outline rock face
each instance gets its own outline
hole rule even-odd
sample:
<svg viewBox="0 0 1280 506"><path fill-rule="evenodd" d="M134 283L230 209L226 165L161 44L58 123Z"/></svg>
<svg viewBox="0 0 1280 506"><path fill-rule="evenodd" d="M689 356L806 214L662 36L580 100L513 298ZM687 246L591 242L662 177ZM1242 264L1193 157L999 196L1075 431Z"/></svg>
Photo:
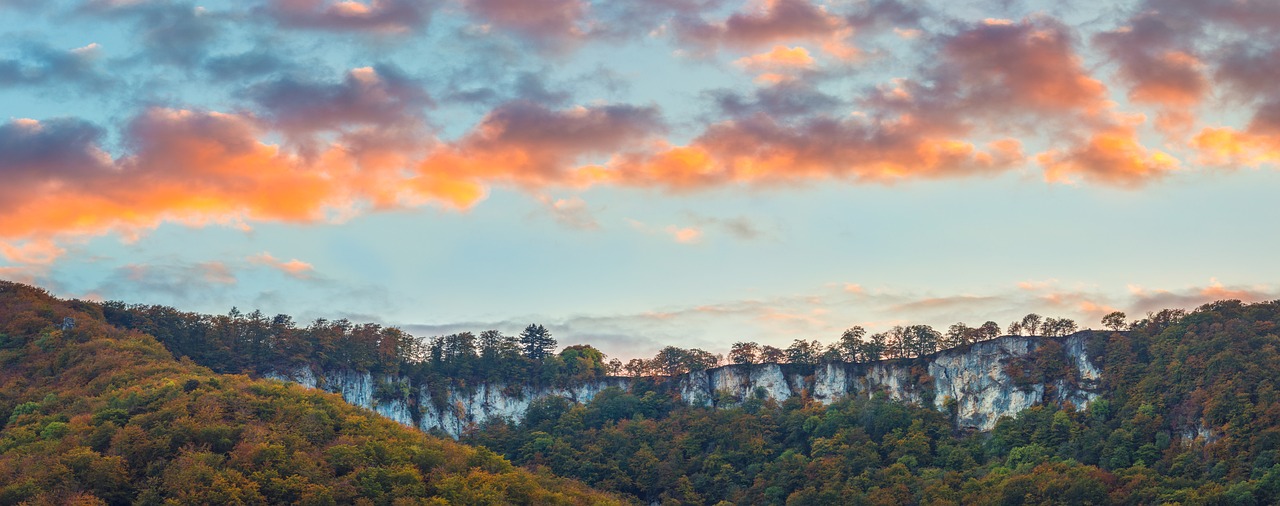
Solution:
<svg viewBox="0 0 1280 506"><path fill-rule="evenodd" d="M881 392L892 399L953 412L957 426L989 431L1001 417L1012 416L1029 407L1048 402L1065 402L1081 409L1098 396L1102 372L1088 356L1086 343L1093 333L1081 332L1061 339L1011 336L944 351L925 357L860 364L830 363L814 366L767 364L731 365L670 378L674 391L687 403L705 406L732 404L753 397L783 401L796 396L808 396L827 405L849 395L870 396ZM340 394L349 403L367 408L400 423L424 430L439 429L455 437L489 418L521 420L532 401L554 395L584 404L609 387L630 389L632 378L607 378L566 388L536 387L495 383L464 389L448 389L445 399L432 399L427 388L417 388L417 398L393 395L377 395L377 391L412 392L408 379L346 370L316 371L303 367L295 370L271 372L267 377ZM1065 376L1034 381L1012 377L1009 369L1027 361L1046 345L1059 346L1070 369Z"/></svg>

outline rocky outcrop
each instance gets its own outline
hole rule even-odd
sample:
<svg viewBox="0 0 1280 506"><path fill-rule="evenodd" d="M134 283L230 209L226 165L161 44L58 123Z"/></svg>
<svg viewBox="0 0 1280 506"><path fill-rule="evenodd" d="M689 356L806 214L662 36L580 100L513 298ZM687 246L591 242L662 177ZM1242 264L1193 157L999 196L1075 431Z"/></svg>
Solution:
<svg viewBox="0 0 1280 506"><path fill-rule="evenodd" d="M686 403L705 406L720 406L754 398L783 401L800 395L828 404L850 395L870 396L881 392L890 399L922 405L953 413L957 426L989 431L999 419L1045 402L1064 402L1081 409L1098 396L1102 372L1087 354L1087 341L1093 333L1083 332L1059 339L1011 336L944 351L925 357L862 364L830 363L813 366L766 364L731 365L670 378L675 393ZM266 376L340 394L348 403L365 407L400 423L425 430L438 429L456 437L487 419L521 420L533 400L556 396L584 404L609 387L630 389L632 378L607 378L564 388L491 383L464 389L446 389L445 399L433 399L423 384L411 389L407 379L352 371L315 371L305 367L271 373ZM1049 342L1062 351L1069 370L1033 381L1012 376L1009 371L1030 360Z"/></svg>

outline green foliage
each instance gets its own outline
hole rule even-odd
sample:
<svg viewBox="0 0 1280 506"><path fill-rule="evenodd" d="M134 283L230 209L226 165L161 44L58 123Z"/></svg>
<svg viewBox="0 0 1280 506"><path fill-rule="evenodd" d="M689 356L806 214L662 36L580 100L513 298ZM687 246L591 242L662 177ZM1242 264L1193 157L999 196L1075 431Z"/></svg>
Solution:
<svg viewBox="0 0 1280 506"><path fill-rule="evenodd" d="M1085 344L1091 359L1103 367L1103 395L1081 410L1052 404L1036 406L1000 423L989 434L955 434L947 413L895 403L883 398L849 399L825 406L798 397L779 404L754 397L739 404L717 403L717 409L672 404L646 412L644 400L671 396L658 384L637 385L630 393L613 388L582 407L560 400L534 404L527 419L516 425L492 424L465 439L495 449L519 464L545 467L558 474L578 478L598 488L628 494L644 502L711 504L723 501L740 504L1277 504L1280 499L1280 354L1280 303L1244 304L1228 301L1211 304L1192 312L1162 311L1127 325L1131 331L1093 334ZM1005 364L1017 382L1079 384L1072 361L1057 341L1045 340L1035 353ZM1018 324L1028 332L1060 334L1066 323L1031 315ZM927 343L929 332L905 329L889 336L890 350ZM734 359L747 364L757 359L751 343L738 343ZM963 339L966 328L957 327L955 335Z"/></svg>
<svg viewBox="0 0 1280 506"><path fill-rule="evenodd" d="M57 301L30 287L0 282L0 332L22 337L21 359L0 370L0 406L8 416L0 434L0 505L21 504L432 504L450 500L497 504L618 504L617 500L568 481L515 468L492 452L428 436L344 403L338 396L274 382L254 381L243 375L221 376L189 362L178 362L152 337L111 327L77 305ZM47 323L73 315L85 339L48 339L41 346L35 338L47 330Z"/></svg>

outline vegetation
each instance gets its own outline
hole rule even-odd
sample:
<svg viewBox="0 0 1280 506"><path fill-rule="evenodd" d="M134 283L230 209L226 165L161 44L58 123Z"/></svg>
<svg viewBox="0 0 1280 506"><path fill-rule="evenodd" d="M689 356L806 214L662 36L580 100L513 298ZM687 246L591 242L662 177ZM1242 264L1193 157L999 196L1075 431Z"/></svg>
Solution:
<svg viewBox="0 0 1280 506"><path fill-rule="evenodd" d="M0 504L259 504L272 503L333 504L595 504L620 502L575 483L517 468L494 453L425 435L343 403L339 397L276 382L256 381L242 375L220 375L187 361L178 361L153 338L106 324L101 305L79 301L59 301L32 287L0 281ZM234 360L233 350L210 350L210 356ZM75 328L60 328L65 317L75 318ZM183 328L157 326L157 330L175 333ZM398 332L382 330L375 334L395 338ZM336 346L333 354L356 352Z"/></svg>
<svg viewBox="0 0 1280 506"><path fill-rule="evenodd" d="M1280 375L1274 365L1280 361L1280 302L1247 305L1225 300L1188 313L1169 309L1127 325L1123 314L1109 315L1105 323L1124 332L1095 333L1088 353L1103 365L1106 393L1083 409L1056 405L1037 406L1000 422L990 434L957 434L947 413L895 403L884 398L848 399L825 406L799 396L780 403L757 399L715 409L673 404L657 382L641 382L630 392L612 389L583 406L552 398L535 403L522 423L495 422L463 439L501 452L520 465L545 466L557 474L579 478L593 486L668 504L912 504L1280 504ZM1021 365L1023 374L1051 378L1062 374L1061 347L1047 346ZM1053 322L1029 318L1017 323L1021 329L1042 331Z"/></svg>
<svg viewBox="0 0 1280 506"><path fill-rule="evenodd" d="M830 346L815 340L797 339L786 349L750 342L734 343L726 356L703 350L667 346L650 359L635 358L624 364L585 344L569 346L555 354L557 341L543 325L531 324L515 337L498 331L466 332L420 339L393 327L320 319L300 328L288 314L268 317L257 311L246 314L234 308L226 315L206 315L158 305L129 305L122 302L106 302L101 309L108 323L154 336L178 357L187 357L218 372L257 374L309 366L322 370L346 369L400 375L415 385L451 386L458 388L489 382L561 386L613 376L649 377L672 376L729 364L764 363L816 364L824 362L869 362L887 359L918 357L1000 336L1000 326L991 320L975 328L956 322L944 334L927 325L898 326L869 336L862 327L849 328ZM1077 330L1076 323L1068 319L1045 318L1032 314L1009 326L1010 335L1064 336Z"/></svg>
<svg viewBox="0 0 1280 506"><path fill-rule="evenodd" d="M395 494L477 502L590 502L609 499L550 477L553 472L638 502L679 504L1280 504L1280 375L1273 365L1280 360L1280 303L1216 302L1193 311L1165 310L1130 323L1122 312L1106 315L1088 343L1088 354L1103 370L1103 395L1086 407L1048 404L1000 421L990 433L957 432L950 413L903 404L878 396L822 405L802 395L780 403L763 398L722 399L714 409L681 404L663 376L730 363L864 361L918 356L997 337L999 325L951 325L944 333L918 324L871 335L852 327L830 345L800 339L785 349L749 342L734 343L725 357L698 349L664 348L655 357L622 364L588 345L568 346L555 354L555 338L542 326L532 325L516 337L489 330L419 340L392 328L320 320L300 329L286 316L188 314L165 307L54 301L27 287L4 285L7 291L0 320L0 421L6 420L0 445L0 505L25 500L121 499L231 501L233 496L181 496L188 489L250 494L257 501L302 501L308 490L326 490L321 500L387 502ZM514 385L582 382L617 373L636 376L631 390L608 389L583 406L558 398L538 399L520 422L493 421L463 437L534 472L521 472L493 454L421 436L337 403L334 397L233 376L218 376L188 362L175 362L151 340L98 321L99 312L105 321L154 333L175 353L220 371L252 373L283 365L310 365L385 372L454 385L500 380ZM1017 385L1062 378L1069 367L1062 349L1050 340L1034 355L1005 365ZM1032 314L1005 327L1013 335L1066 335L1076 330L1075 322ZM89 323L64 331L51 326L67 314Z"/></svg>

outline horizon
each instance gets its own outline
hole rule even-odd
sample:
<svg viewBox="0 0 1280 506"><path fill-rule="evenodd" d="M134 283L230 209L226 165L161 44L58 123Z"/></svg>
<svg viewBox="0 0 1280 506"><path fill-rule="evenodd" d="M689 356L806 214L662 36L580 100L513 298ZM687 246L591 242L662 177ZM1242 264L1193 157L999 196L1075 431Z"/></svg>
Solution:
<svg viewBox="0 0 1280 506"><path fill-rule="evenodd" d="M1192 309L1214 300L1280 300L1279 235L1267 233L1280 218L1280 93L1266 69L1280 68L1280 6L1257 2L1134 0L1117 3L985 0L961 5L933 0L361 0L56 0L45 2L0 1L0 108L0 278L41 286L60 297L156 304L212 315L237 307L310 319L345 318L394 326L421 337L495 328L512 334L532 321L621 357L649 357L665 345L726 351L737 340L785 347L796 339L833 341L849 326L880 333L897 325L1006 324L1029 313L1068 318L1087 328L1115 310L1135 319L1164 308Z"/></svg>

